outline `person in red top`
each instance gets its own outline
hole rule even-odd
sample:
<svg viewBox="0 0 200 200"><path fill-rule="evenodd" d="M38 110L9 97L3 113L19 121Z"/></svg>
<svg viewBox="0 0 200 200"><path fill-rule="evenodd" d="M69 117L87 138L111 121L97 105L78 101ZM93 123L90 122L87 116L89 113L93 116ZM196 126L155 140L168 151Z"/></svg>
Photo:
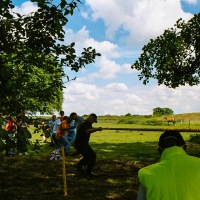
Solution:
<svg viewBox="0 0 200 200"><path fill-rule="evenodd" d="M16 154L15 150L16 151L15 139L16 125L16 120L14 116L10 116L4 128L7 132L8 130L8 136L6 140L6 156L12 156Z"/></svg>
<svg viewBox="0 0 200 200"><path fill-rule="evenodd" d="M14 133L16 130L16 121L14 116L10 116L10 117L7 122L5 126L5 130L10 131L12 131Z"/></svg>
<svg viewBox="0 0 200 200"><path fill-rule="evenodd" d="M67 138L66 139L66 135L68 131L70 128L74 128L75 127L71 127L70 124L72 120L70 117L64 116L63 120L59 126L56 133L56 138L59 144L59 145L64 146L65 151L65 155L69 155L70 148L70 144L71 144Z"/></svg>

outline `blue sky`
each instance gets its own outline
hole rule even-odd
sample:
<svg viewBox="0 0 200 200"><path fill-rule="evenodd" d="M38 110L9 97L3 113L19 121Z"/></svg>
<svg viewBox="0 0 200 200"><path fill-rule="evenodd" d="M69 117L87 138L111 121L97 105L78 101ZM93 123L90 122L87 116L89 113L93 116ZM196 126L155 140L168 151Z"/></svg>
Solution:
<svg viewBox="0 0 200 200"><path fill-rule="evenodd" d="M65 99L63 105L63 109L66 114L76 111L79 115L88 114L94 112L98 115L104 115L108 114L117 115L123 115L128 113L135 114L152 114L152 110L157 107L166 108L171 108L175 114L183 113L200 112L200 86L195 86L191 87L187 85L176 89L170 89L163 85L158 86L156 80L151 80L148 85L144 85L138 79L138 72L131 69L131 66L139 56L143 45L147 44L150 39L162 34L164 30L172 27L179 18L189 20L196 13L200 12L200 0L123 0L94 0L84 0L83 4L79 4L79 12L77 9L73 16L69 18L69 22L65 28L66 35L65 39L65 43L76 42L76 47L77 53L81 52L82 48L90 46L94 47L102 56L96 59L95 63L90 65L76 73L66 69L65 72L72 78L77 76L77 80L66 84L66 88L64 92ZM29 1L21 0L14 0L13 2L18 12L25 14L38 9L35 5Z"/></svg>

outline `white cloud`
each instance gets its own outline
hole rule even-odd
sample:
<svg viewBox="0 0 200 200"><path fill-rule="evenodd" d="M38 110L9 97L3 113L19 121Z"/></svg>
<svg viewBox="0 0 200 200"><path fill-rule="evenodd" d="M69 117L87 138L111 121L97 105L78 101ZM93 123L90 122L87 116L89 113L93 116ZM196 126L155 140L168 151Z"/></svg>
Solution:
<svg viewBox="0 0 200 200"><path fill-rule="evenodd" d="M112 43L108 41L104 41L100 42L95 40L95 39L90 37L89 32L90 31L86 29L86 26L84 26L77 32L75 32L71 29L65 29L65 43L70 43L75 41L76 45L76 49L78 53L82 52L82 49L90 46L96 49L96 51L102 54L106 57L111 58L119 58L120 56L119 52L119 48L117 44Z"/></svg>
<svg viewBox="0 0 200 200"><path fill-rule="evenodd" d="M126 74L138 73L138 71L134 69L134 71L131 67L131 64L126 64L126 63L122 65L121 66L121 71Z"/></svg>
<svg viewBox="0 0 200 200"><path fill-rule="evenodd" d="M110 79L114 78L115 76L116 78L117 73L120 72L120 65L119 65L115 62L106 58L107 57L102 56L96 64L98 68L99 66L99 71L96 73L92 73L90 76L93 78Z"/></svg>
<svg viewBox="0 0 200 200"><path fill-rule="evenodd" d="M23 3L21 3L23 4L19 7L16 6L12 11L18 13L20 13L22 15L26 15L31 13L32 12L38 11L36 10L38 9L37 5L36 5L33 3L29 1Z"/></svg>
<svg viewBox="0 0 200 200"><path fill-rule="evenodd" d="M110 90L112 92L123 92L128 90L128 87L123 83L111 83L107 85L106 88Z"/></svg>
<svg viewBox="0 0 200 200"><path fill-rule="evenodd" d="M172 109L175 113L200 112L199 101L200 103L200 87L196 86L191 87L187 86L178 88L175 90L166 88L165 86L147 85L145 86L135 78L137 74L129 67L139 55L141 50L137 48L140 42L143 44L150 39L162 34L164 29L172 27L177 19L181 17L186 20L193 16L188 13L184 13L181 7L181 0L128 0L124 1L120 0L85 0L91 9L91 13L81 12L83 18L88 20L92 15L92 20L103 20L107 28L106 33L108 38L114 40L112 42L102 36L100 41L90 36L92 29L89 30L85 24L78 32L66 28L65 44L76 41L76 49L78 54L83 51L81 48L91 46L103 55L96 59L94 63L79 71L76 81L69 82L64 92L65 99L63 107L67 115L74 111L81 115L94 112L99 115L110 114L120 115L129 113L134 114L152 114L152 109L156 107L167 107ZM20 7L15 8L22 14L29 13L37 8L33 3L27 2ZM128 85L127 81L130 77L134 85ZM197 2L196 0L184 0L191 4ZM126 34L120 35L122 29ZM120 43L124 40L128 44Z"/></svg>
<svg viewBox="0 0 200 200"><path fill-rule="evenodd" d="M179 18L182 18L186 20L190 19L193 15L188 13L184 13L182 9L180 0L126 0L126 2L118 0L111 0L107 1L103 0L86 0L87 4L91 7L93 20L102 19L107 27L106 33L108 38L113 39L119 29L123 28L128 34L124 39L128 45L132 45L136 42L145 44L150 38L154 38L159 35L162 34L165 29L172 27Z"/></svg>
<svg viewBox="0 0 200 200"><path fill-rule="evenodd" d="M83 18L88 19L89 18L88 13L84 12L82 12L81 15Z"/></svg>
<svg viewBox="0 0 200 200"><path fill-rule="evenodd" d="M98 86L87 84L83 84L74 82L69 84L69 85L65 91L65 102L63 106L66 112L70 112L75 111L81 115L90 113L95 112L99 115L111 114L120 115L129 113L134 114L152 114L153 108L159 107L163 108L165 107L169 108L173 110L175 114L181 113L200 112L199 101L200 103L200 87L196 86L190 87L189 86L181 87L175 90L173 89L169 89L164 86L151 86L129 87L123 83L111 83L106 86Z"/></svg>

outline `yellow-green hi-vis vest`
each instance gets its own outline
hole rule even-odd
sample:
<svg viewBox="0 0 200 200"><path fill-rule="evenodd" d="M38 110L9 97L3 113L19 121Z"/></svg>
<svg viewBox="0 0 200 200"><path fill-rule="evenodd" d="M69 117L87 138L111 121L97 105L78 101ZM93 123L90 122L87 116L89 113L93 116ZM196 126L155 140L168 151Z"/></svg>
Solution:
<svg viewBox="0 0 200 200"><path fill-rule="evenodd" d="M166 148L161 156L160 162L143 168L139 170L139 174L138 174L140 182L142 186L146 193L146 199L149 200L200 200L200 158L195 157L187 155L183 148L175 146L175 147Z"/></svg>

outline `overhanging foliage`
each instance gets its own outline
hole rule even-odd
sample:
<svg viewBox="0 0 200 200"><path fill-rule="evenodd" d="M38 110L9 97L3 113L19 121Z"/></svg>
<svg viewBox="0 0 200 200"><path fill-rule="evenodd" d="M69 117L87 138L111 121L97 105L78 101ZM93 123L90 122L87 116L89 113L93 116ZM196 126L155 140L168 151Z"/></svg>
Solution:
<svg viewBox="0 0 200 200"><path fill-rule="evenodd" d="M143 80L143 84L147 84L150 78L156 79L158 81L158 85L163 84L170 88L175 88L187 84L191 86L200 84L200 19L200 12L187 22L180 19L176 22L175 27L167 30L162 35L157 37L155 40L151 39L149 43L142 48L143 52L138 59L132 66L132 68L140 71L139 80Z"/></svg>

